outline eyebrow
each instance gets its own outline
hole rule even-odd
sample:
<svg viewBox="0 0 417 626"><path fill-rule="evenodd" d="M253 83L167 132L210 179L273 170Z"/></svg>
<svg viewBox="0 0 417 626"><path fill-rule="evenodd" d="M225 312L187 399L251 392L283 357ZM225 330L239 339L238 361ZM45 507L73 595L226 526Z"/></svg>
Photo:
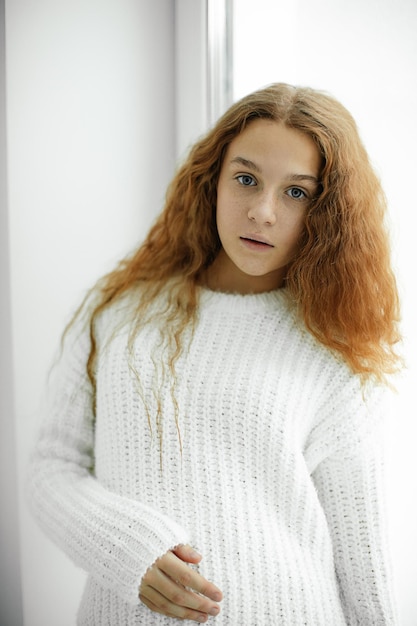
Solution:
<svg viewBox="0 0 417 626"><path fill-rule="evenodd" d="M319 179L314 176L305 174L292 174L289 176L289 180L294 181L301 181L305 180L313 182L317 185L319 183Z"/></svg>
<svg viewBox="0 0 417 626"><path fill-rule="evenodd" d="M239 164L249 168L258 173L261 173L261 169L257 164L250 160L240 156L237 156L231 160L229 164ZM314 176L306 174L291 174L288 176L288 180L296 182L299 181L310 181L317 184L319 183L319 179Z"/></svg>
<svg viewBox="0 0 417 626"><path fill-rule="evenodd" d="M237 156L231 160L230 163L233 164L239 164L249 168L259 173L261 173L261 169L252 161L240 156Z"/></svg>

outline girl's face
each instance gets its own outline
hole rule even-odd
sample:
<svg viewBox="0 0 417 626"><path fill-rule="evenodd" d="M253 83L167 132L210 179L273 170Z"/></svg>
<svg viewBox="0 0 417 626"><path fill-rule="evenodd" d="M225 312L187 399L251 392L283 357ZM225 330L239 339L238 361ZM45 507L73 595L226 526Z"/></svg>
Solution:
<svg viewBox="0 0 417 626"><path fill-rule="evenodd" d="M257 293L278 288L282 285L288 265L296 254L308 207L316 193L319 181L321 162L320 154L314 142L308 135L277 122L261 119L253 122L230 143L223 162L218 183L217 196L217 226L222 248L207 274L207 283L213 289L243 293Z"/></svg>

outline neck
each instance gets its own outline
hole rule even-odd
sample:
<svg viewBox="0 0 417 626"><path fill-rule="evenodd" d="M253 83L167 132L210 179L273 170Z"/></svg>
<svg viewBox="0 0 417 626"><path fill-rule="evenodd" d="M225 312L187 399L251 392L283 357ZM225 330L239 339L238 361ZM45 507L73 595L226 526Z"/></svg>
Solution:
<svg viewBox="0 0 417 626"><path fill-rule="evenodd" d="M254 276L244 273L232 263L223 250L221 250L212 264L206 271L202 277L202 285L214 291L247 294L254 294L267 292L275 290L283 286L287 267L265 275L259 276Z"/></svg>

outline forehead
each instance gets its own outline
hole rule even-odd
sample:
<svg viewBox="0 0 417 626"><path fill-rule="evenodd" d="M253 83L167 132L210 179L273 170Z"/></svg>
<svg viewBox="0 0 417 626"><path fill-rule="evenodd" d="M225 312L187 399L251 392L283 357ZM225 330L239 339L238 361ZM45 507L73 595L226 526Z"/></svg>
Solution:
<svg viewBox="0 0 417 626"><path fill-rule="evenodd" d="M269 164L282 165L286 164L291 168L306 170L306 173L318 176L321 165L321 156L317 145L310 136L296 129L290 128L283 123L264 119L259 119L252 122L238 135L230 142L226 155L225 160L229 162L238 156L252 161L262 168Z"/></svg>

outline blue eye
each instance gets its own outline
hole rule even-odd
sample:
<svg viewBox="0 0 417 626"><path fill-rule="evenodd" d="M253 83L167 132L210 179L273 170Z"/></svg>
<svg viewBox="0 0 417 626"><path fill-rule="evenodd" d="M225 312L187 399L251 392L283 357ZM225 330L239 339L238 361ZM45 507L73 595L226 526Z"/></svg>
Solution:
<svg viewBox="0 0 417 626"><path fill-rule="evenodd" d="M307 196L305 192L301 189L297 187L292 187L287 192L290 197L294 199L299 200L307 198Z"/></svg>
<svg viewBox="0 0 417 626"><path fill-rule="evenodd" d="M247 174L243 174L236 177L240 184L244 186L252 186L256 185L256 181L255 180L252 176Z"/></svg>

